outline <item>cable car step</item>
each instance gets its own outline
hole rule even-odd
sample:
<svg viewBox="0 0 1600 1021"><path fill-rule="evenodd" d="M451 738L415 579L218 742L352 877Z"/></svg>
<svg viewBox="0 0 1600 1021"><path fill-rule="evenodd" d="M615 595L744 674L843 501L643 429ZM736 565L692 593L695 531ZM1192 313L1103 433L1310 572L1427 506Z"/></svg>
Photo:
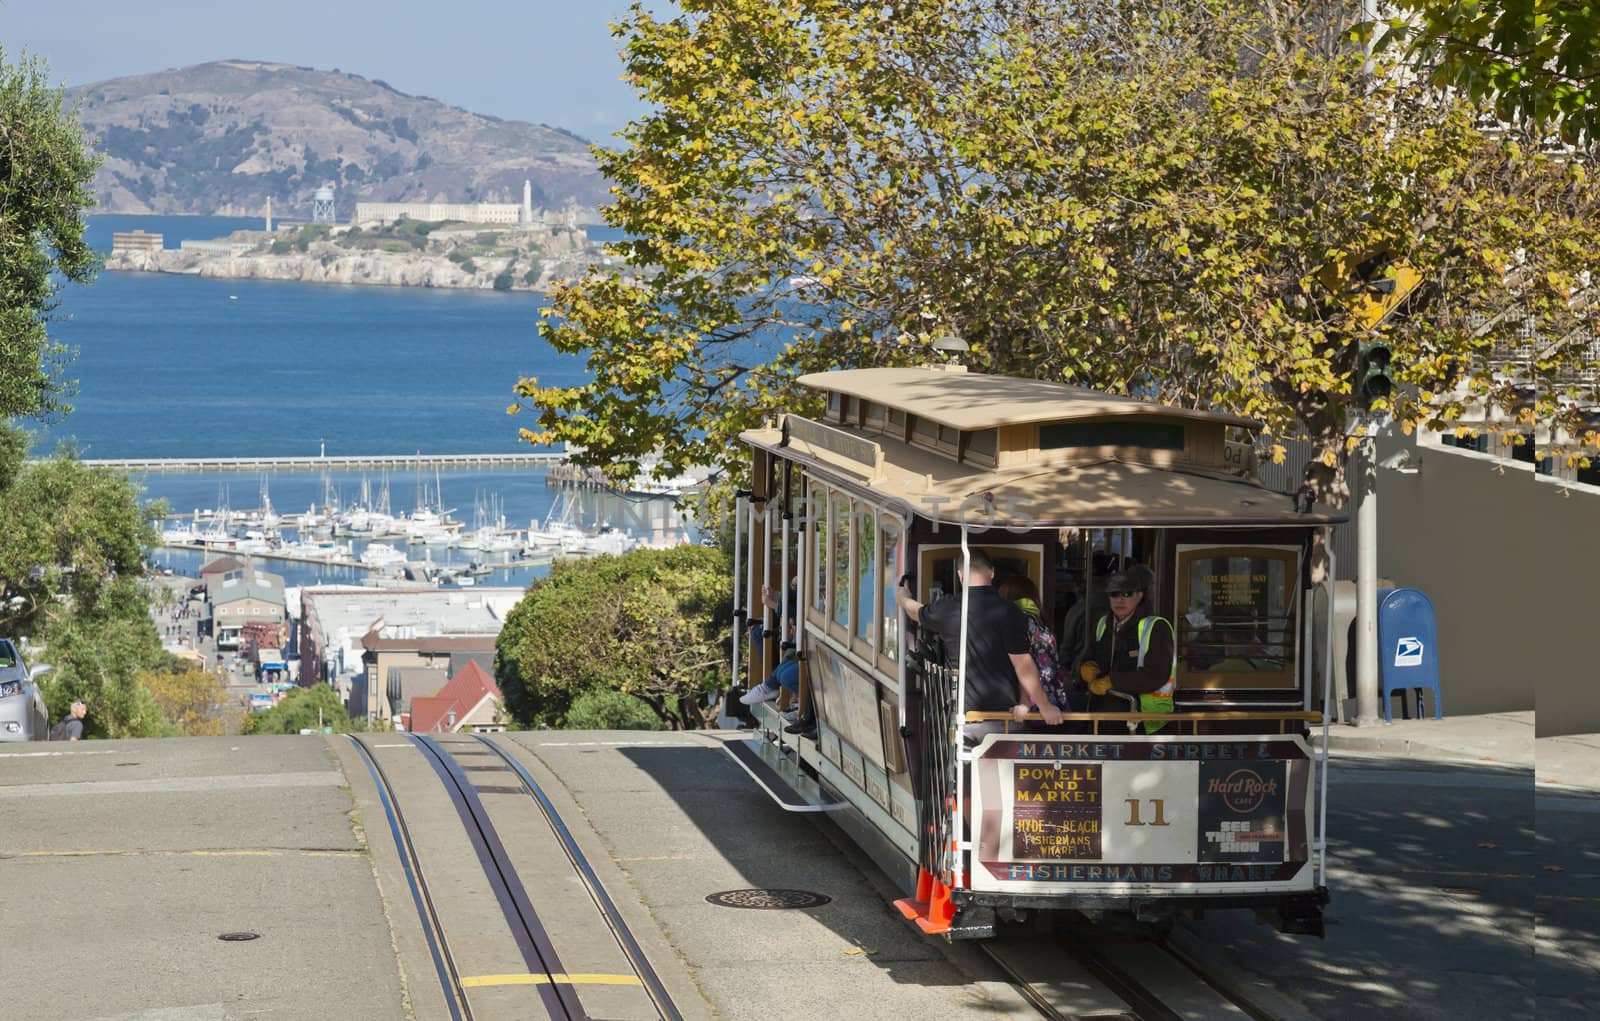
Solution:
<svg viewBox="0 0 1600 1021"><path fill-rule="evenodd" d="M835 811L849 807L847 803L828 800L818 785L808 777L801 775L791 762L765 740L731 740L723 742L723 748L780 807L789 812L806 813Z"/></svg>

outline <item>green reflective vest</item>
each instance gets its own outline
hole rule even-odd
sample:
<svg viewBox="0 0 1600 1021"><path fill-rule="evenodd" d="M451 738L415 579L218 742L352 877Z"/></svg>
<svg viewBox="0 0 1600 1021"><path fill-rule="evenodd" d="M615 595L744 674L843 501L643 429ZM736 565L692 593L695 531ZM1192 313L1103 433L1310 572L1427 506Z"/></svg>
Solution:
<svg viewBox="0 0 1600 1021"><path fill-rule="evenodd" d="M1174 711L1174 698L1177 667L1177 653L1174 630L1174 642L1173 657L1166 683L1155 692L1138 695L1140 710L1147 713L1170 713ZM1137 627L1138 649L1137 666L1142 669L1145 663L1154 626L1158 622L1171 624L1163 618L1156 616L1146 616L1139 621ZM1104 638L1108 625L1109 615L1103 615L1098 621L1095 637L1097 642ZM1146 733L1156 733L1168 724L1145 722L1144 727Z"/></svg>

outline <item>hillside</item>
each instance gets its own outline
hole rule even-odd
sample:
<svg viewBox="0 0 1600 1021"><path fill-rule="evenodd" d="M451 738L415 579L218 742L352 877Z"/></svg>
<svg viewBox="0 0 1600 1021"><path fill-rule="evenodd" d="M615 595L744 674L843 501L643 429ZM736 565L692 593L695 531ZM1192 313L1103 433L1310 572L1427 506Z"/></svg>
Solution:
<svg viewBox="0 0 1600 1021"><path fill-rule="evenodd" d="M69 102L80 104L79 119L106 158L95 183L101 212L257 216L270 195L275 215L308 217L314 191L325 183L335 185L339 219L349 218L357 201L521 202L523 179L532 180L535 206L559 211L571 203L590 211L605 199L605 186L583 139L557 128L475 114L430 98L406 95L382 82L339 72L252 61L230 60L105 81L68 90Z"/></svg>

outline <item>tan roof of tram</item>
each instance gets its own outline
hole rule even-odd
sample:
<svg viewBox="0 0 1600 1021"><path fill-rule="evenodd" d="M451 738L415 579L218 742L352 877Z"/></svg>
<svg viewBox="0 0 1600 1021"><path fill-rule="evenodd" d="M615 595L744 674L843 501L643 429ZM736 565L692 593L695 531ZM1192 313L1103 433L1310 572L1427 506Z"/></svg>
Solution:
<svg viewBox="0 0 1600 1021"><path fill-rule="evenodd" d="M1025 424L1125 416L1159 416L1260 430L1260 422L1229 414L1167 406L1049 381L975 373L939 367L850 369L802 375L797 381L810 388L835 392L910 413L963 431Z"/></svg>
<svg viewBox="0 0 1600 1021"><path fill-rule="evenodd" d="M1101 525L1122 526L1315 524L1347 520L1345 514L1327 507L1308 514L1296 513L1291 495L1269 491L1254 483L1203 472L1155 467L1107 458L1075 464L1025 464L996 470L963 463L883 436L866 437L884 451L881 466L868 465L845 455L793 439L784 447L782 429L761 429L743 433L743 441L795 460L856 489L879 505L908 507L922 517L947 523L967 523L970 527Z"/></svg>

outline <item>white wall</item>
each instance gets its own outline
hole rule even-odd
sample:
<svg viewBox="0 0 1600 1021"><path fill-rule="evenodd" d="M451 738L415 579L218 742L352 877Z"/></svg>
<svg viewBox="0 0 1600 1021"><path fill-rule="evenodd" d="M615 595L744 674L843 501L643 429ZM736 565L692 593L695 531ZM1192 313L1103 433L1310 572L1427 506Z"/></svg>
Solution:
<svg viewBox="0 0 1600 1021"><path fill-rule="evenodd" d="M1412 450L1407 469L1379 469L1379 572L1429 595L1437 613L1444 709L1452 715L1511 710L1537 710L1537 736L1600 731L1600 667L1593 633L1600 617L1600 487L1558 484L1535 477L1530 465L1437 445L1431 437L1380 444L1380 461L1405 446Z"/></svg>

